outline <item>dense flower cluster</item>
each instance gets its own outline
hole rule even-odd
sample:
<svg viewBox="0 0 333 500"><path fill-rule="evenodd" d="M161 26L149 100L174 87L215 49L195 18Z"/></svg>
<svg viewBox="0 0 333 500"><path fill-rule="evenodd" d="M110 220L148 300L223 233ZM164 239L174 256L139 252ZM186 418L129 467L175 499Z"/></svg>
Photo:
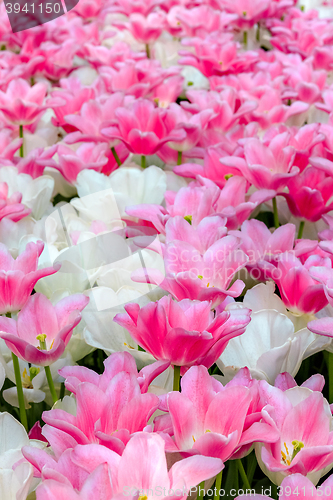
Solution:
<svg viewBox="0 0 333 500"><path fill-rule="evenodd" d="M12 32L3 0L0 5L0 500L153 500L157 496L170 500L204 498L200 488L216 485L208 499L220 500L221 491L253 488L254 500L277 497L333 498L333 393L333 1L327 0L81 0L67 14L30 29Z"/></svg>

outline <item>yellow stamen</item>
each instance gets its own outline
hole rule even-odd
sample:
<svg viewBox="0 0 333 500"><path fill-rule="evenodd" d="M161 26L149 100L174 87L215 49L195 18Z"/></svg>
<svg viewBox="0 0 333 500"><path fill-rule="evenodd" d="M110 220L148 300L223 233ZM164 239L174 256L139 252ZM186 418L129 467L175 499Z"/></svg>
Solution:
<svg viewBox="0 0 333 500"><path fill-rule="evenodd" d="M285 450L286 448L287 455L289 455L289 451L287 446L286 443L287 442L284 442Z"/></svg>

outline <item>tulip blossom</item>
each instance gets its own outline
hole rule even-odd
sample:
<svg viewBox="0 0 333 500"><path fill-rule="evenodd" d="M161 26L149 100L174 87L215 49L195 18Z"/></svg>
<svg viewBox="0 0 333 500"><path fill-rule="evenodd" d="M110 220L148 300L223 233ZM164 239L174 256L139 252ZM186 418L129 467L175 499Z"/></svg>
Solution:
<svg viewBox="0 0 333 500"><path fill-rule="evenodd" d="M30 440L24 428L13 416L6 412L0 414L0 430L2 438L1 440L0 453L1 466L0 471L0 494L2 499L7 500L26 500L28 494L33 488L33 466L24 459L21 450L23 446L30 446L32 450L39 448L43 448L45 444L39 441Z"/></svg>
<svg viewBox="0 0 333 500"><path fill-rule="evenodd" d="M187 299L177 302L173 300L170 295L154 303L149 304L141 308L138 304L129 304L125 306L126 313L116 315L114 321L127 329L138 344L153 355L156 359L169 361L174 365L188 367L198 363L210 367L224 350L230 338L241 335L249 320L249 310L237 311L235 315L224 312L215 317L211 310L211 303L205 302L191 301Z"/></svg>
<svg viewBox="0 0 333 500"><path fill-rule="evenodd" d="M246 266L253 278L265 280L265 270L266 262L273 262L278 260L279 255L287 251L293 250L295 235L295 226L291 224L286 224L275 230L273 235L263 222L253 219L244 222L241 227L241 231L230 231L228 233L241 238L242 243L240 247L250 259Z"/></svg>
<svg viewBox="0 0 333 500"><path fill-rule="evenodd" d="M132 499L142 496L146 496L148 500L152 500L158 491L164 492L164 497L168 500L176 499L185 500L190 490L200 482L215 476L224 467L222 461L216 458L199 456L186 458L174 464L168 472L163 439L156 434L144 433L140 432L133 436L126 446L121 456L103 446L96 444L77 446L72 450L64 453L57 462L45 452L40 452L28 447L24 447L24 453L28 460L40 469L42 473L43 481L37 490L37 500L51 500L62 498L73 500L88 500L93 492L95 500L114 499L119 500L125 496Z"/></svg>
<svg viewBox="0 0 333 500"><path fill-rule="evenodd" d="M287 308L295 314L315 314L326 306L328 302L324 290L324 286L320 283L318 279L312 277L310 270L312 266L318 266L322 263L328 271L331 267L331 262L329 258L324 259L321 263L321 258L314 255L309 257L304 264L291 252L286 252L281 254L276 266L271 267L267 262L267 273L277 284L283 301Z"/></svg>
<svg viewBox="0 0 333 500"><path fill-rule="evenodd" d="M57 148L58 162L53 161L49 162L49 166L59 170L66 181L72 184L76 182L77 175L84 169L91 169L100 172L108 162L108 159L105 155L107 151L107 145L104 143L99 144L91 143L85 143L78 148L76 152L61 144Z"/></svg>
<svg viewBox="0 0 333 500"><path fill-rule="evenodd" d="M243 251L239 249L239 240L233 236L225 236L214 242L209 238L209 225L202 224L202 231L208 231L202 248L195 248L195 239L191 242L176 240L166 244L164 252L165 276L160 271L152 269L140 270L132 274L132 280L156 284L173 295L178 301L187 298L194 300L213 301L212 307L219 304L228 296L239 297L244 287L244 283L238 279L231 283L237 272L245 266L248 258Z"/></svg>
<svg viewBox="0 0 333 500"><path fill-rule="evenodd" d="M274 443L255 444L257 460L260 466L275 484L281 484L282 479L288 475L298 473L308 477L315 484L319 481L320 477L328 471L333 465L333 444L332 415L328 403L320 392L311 390L305 387L294 387L284 392L277 388L273 388L265 384L261 388L261 396L268 404L266 410L270 417L271 422L281 437Z"/></svg>
<svg viewBox="0 0 333 500"><path fill-rule="evenodd" d="M128 29L136 40L142 43L147 44L154 42L158 39L166 25L166 20L165 15L163 11L156 12L152 12L145 17L145 16L139 13L134 13L129 16L129 21L124 23L118 22L114 23L115 26L121 29Z"/></svg>
<svg viewBox="0 0 333 500"><path fill-rule="evenodd" d="M186 137L186 132L182 129L171 129L165 119L165 110L155 107L151 101L142 99L138 99L126 108L120 106L115 112L116 119L111 127L101 129L102 133L107 137L114 140L120 140L131 152L141 155L151 155L156 153L164 143L171 141L183 141Z"/></svg>
<svg viewBox="0 0 333 500"><path fill-rule="evenodd" d="M39 279L57 272L60 266L38 270L38 259L42 252L44 247L43 242L39 241L36 243L28 243L25 250L15 259L12 257L4 244L0 243L1 266L0 273L0 287L1 291L0 300L0 313L5 314L9 312L15 312L21 309L27 301L35 285Z"/></svg>
<svg viewBox="0 0 333 500"><path fill-rule="evenodd" d="M322 216L333 209L333 201L332 197L333 187L333 177L329 177L319 170L315 168L309 167L300 175L289 180L288 185L289 193L281 193L286 199L291 213L296 217L314 222L318 221Z"/></svg>
<svg viewBox="0 0 333 500"><path fill-rule="evenodd" d="M226 158L222 158L221 161L224 165L231 167L237 167L245 178L259 189L270 189L277 190L285 186L290 178L298 174L299 169L293 166L293 162L295 157L295 150L289 146L289 135L286 133L278 135L267 144L262 143L259 139L254 138L250 139L246 139L244 147L244 159L235 157Z"/></svg>
<svg viewBox="0 0 333 500"><path fill-rule="evenodd" d="M6 92L0 91L0 109L8 121L16 125L27 125L36 121L41 115L47 107L42 105L47 92L47 85L41 82L31 87L24 79L14 79L9 84Z"/></svg>
<svg viewBox="0 0 333 500"><path fill-rule="evenodd" d="M22 200L22 193L15 193L8 197L8 185L4 182L0 182L0 220L6 217L16 222L29 215L31 210L26 208L21 202Z"/></svg>
<svg viewBox="0 0 333 500"><path fill-rule="evenodd" d="M259 380L266 380L272 385L280 373L287 372L295 377L303 360L319 351L328 347L331 339L315 335L301 325L300 330L294 316L289 313L280 298L274 293L276 286L272 281L265 284L258 284L246 292L242 306L251 309L251 321L242 336L231 339L226 348L216 363L224 374L223 382L229 382L244 366L248 367L252 377ZM226 306L227 311L238 306L236 302L232 302ZM296 323L294 327L292 320Z"/></svg>
<svg viewBox="0 0 333 500"><path fill-rule="evenodd" d="M54 409L43 414L43 420L49 425L43 426L43 433L51 444L54 452L57 456L66 448L73 447L73 443L77 444L100 443L121 454L133 433L149 429L147 425L150 418L159 406L159 400L156 395L148 392L148 388L151 381L169 366L169 362L158 362L143 368L138 374L134 359L129 353L115 353L106 360L104 373L100 376L85 367L66 367L59 372L66 378L66 387L75 394L77 406L76 416L60 409ZM60 436L67 434L62 443L58 441Z"/></svg>
<svg viewBox="0 0 333 500"><path fill-rule="evenodd" d="M258 56L256 52L252 51L242 52L238 51L238 45L234 42L230 40L229 36L225 34L216 37L212 34L204 39L197 37L184 40L183 44L194 47L194 52L184 51L180 52L181 57L179 61L180 64L193 66L199 70L207 77L216 75L219 76L228 73L237 73L241 71L249 70L256 61Z"/></svg>
<svg viewBox="0 0 333 500"><path fill-rule="evenodd" d="M310 268L310 272L313 277L318 280L323 284L326 297L328 301L331 306L333 305L333 270L325 267L314 267ZM309 322L308 325L309 330L314 333L326 336L331 337L333 336L333 317L322 317L319 319L315 319Z"/></svg>
<svg viewBox="0 0 333 500"><path fill-rule="evenodd" d="M276 430L267 421L266 414L252 404L252 392L250 388L237 383L224 387L219 382L209 375L207 369L202 366L190 367L181 380L181 393L172 392L167 395L166 403L169 414L156 418L155 431L159 432L165 440L167 451L172 452L179 451L191 455L197 454L219 458L223 461L227 460L241 447L257 441L274 442L279 438ZM266 421L260 423L262 417ZM169 429L174 439L168 433Z"/></svg>
<svg viewBox="0 0 333 500"><path fill-rule="evenodd" d="M116 92L110 96L96 100L90 100L84 103L79 114L69 114L64 117L65 121L75 130L67 135L65 139L65 143L72 144L78 142L108 142L110 146L117 147L116 151L122 161L126 159L127 155L125 150L118 147L119 141L110 141L102 131L103 127L111 120L115 117L115 113L118 108L134 99L132 96L124 96L121 92Z"/></svg>
<svg viewBox="0 0 333 500"><path fill-rule="evenodd" d="M0 317L0 337L5 340L7 346L15 355L24 360L35 365L48 366L57 360L63 353L70 339L73 329L80 321L81 317L80 312L87 304L89 299L85 296L79 294L70 296L63 299L54 307L44 295L36 293L29 298L22 309L18 314L17 321L13 319L4 317Z"/></svg>

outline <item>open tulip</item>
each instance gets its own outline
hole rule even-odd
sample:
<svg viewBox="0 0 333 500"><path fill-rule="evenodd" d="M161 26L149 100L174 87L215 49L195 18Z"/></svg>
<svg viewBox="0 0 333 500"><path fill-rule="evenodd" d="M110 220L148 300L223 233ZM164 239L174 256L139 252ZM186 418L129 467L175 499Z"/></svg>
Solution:
<svg viewBox="0 0 333 500"><path fill-rule="evenodd" d="M19 313L16 321L10 318L0 317L0 337L5 340L7 346L15 355L24 360L35 365L48 366L57 360L63 353L74 328L80 321L81 317L80 312L87 304L89 300L86 296L78 294L67 297L63 299L54 306L51 303L44 295L36 293L30 297L23 308Z"/></svg>

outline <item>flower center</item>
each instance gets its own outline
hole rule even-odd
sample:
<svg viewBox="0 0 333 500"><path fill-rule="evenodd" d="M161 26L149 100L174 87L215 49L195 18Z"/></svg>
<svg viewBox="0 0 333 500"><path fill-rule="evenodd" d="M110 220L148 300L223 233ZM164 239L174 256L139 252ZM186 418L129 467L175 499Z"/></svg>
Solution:
<svg viewBox="0 0 333 500"><path fill-rule="evenodd" d="M36 336L36 338L39 342L40 345L37 348L40 350L47 350L46 339L47 335L45 334L40 334ZM50 350L53 348L54 342L54 338L50 346Z"/></svg>
<svg viewBox="0 0 333 500"><path fill-rule="evenodd" d="M301 441L295 440L293 442L292 440L293 449L292 453L290 456L289 450L286 444L286 442L284 442L285 451L281 450L282 463L286 465L290 465L292 461L300 450L304 447L304 445Z"/></svg>
<svg viewBox="0 0 333 500"><path fill-rule="evenodd" d="M29 370L29 376L27 370L26 368L25 368L22 373L22 384L24 388L33 388L32 381L38 374L40 372L40 368L34 367L30 367Z"/></svg>

